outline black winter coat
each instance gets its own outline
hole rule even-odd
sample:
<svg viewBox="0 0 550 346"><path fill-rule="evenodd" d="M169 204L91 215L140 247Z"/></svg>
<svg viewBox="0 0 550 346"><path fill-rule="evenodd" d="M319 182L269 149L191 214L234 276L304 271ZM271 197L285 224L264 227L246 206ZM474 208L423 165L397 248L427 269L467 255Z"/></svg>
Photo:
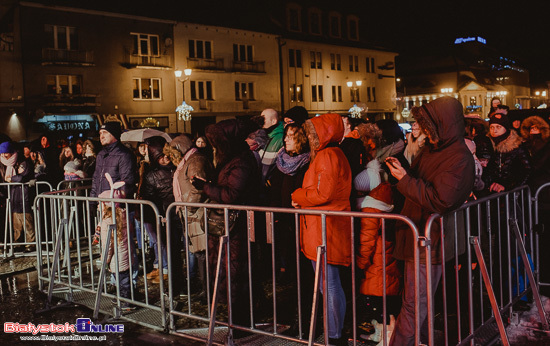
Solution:
<svg viewBox="0 0 550 346"><path fill-rule="evenodd" d="M104 147L97 156L96 161L96 168L93 177L92 187L90 197L96 197L102 192L110 189L109 183L105 177L105 173L109 173L114 182L121 181L125 181L124 190L127 198L133 198L136 189L137 177L136 159L132 151L118 141Z"/></svg>
<svg viewBox="0 0 550 346"><path fill-rule="evenodd" d="M11 213L23 213L23 208L26 213L32 213L31 208L31 203L34 198L34 188L29 189L29 185L25 185L22 190L22 186L10 186L10 195ZM34 178L34 164L30 158L26 158L21 154L19 154L17 162L14 167L17 173L19 168L23 168L23 172L13 176L12 175L11 183L26 183ZM1 180L5 182L5 165L0 164L1 168L0 169ZM8 197L6 188L1 193ZM23 190L25 197L23 201Z"/></svg>
<svg viewBox="0 0 550 346"><path fill-rule="evenodd" d="M176 167L171 163L165 166L156 165L146 172L143 180L143 184L140 191L142 199L152 201L158 209L160 216L165 216L168 206L175 201L173 190L173 178ZM155 216L151 208L148 207L144 209L144 218L146 222L155 223Z"/></svg>
<svg viewBox="0 0 550 346"><path fill-rule="evenodd" d="M494 146L494 152L486 167L483 172L482 178L485 182L486 190L494 183L502 185L508 191L525 184L531 171L531 167L529 159L529 154L527 149L523 143L522 139L516 132L512 130L507 138L498 144Z"/></svg>

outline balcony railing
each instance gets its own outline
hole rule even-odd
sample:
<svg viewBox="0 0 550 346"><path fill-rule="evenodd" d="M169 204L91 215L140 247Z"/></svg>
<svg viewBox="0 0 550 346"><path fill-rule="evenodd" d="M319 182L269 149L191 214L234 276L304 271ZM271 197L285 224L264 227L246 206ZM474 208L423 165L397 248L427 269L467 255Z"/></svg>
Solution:
<svg viewBox="0 0 550 346"><path fill-rule="evenodd" d="M222 58L207 59L199 58L193 58L187 57L187 67L192 69L205 70L224 70L224 59Z"/></svg>
<svg viewBox="0 0 550 346"><path fill-rule="evenodd" d="M149 55L141 55L133 54L130 50L126 49L124 53L124 60L122 65L129 68L142 67L150 67L167 68L172 66L172 60L170 55L161 55L157 56Z"/></svg>
<svg viewBox="0 0 550 346"><path fill-rule="evenodd" d="M95 94L46 94L42 96L40 102L42 107L64 107L62 108L71 107L98 107L101 105L98 101L99 96Z"/></svg>
<svg viewBox="0 0 550 346"><path fill-rule="evenodd" d="M85 50L62 50L50 48L43 48L42 52L42 56L43 64L60 64L83 65L93 65L94 61L94 55L93 51Z"/></svg>
<svg viewBox="0 0 550 346"><path fill-rule="evenodd" d="M264 73L266 72L265 69L265 61L257 61L253 62L241 61L233 61L232 64L232 70L238 72Z"/></svg>

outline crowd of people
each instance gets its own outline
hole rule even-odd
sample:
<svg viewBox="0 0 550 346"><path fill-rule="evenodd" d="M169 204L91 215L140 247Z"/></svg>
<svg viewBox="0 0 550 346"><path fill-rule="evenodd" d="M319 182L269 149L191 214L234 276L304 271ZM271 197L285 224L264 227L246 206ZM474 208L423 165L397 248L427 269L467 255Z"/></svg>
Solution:
<svg viewBox="0 0 550 346"><path fill-rule="evenodd" d="M172 202L189 202L400 214L409 217L421 230L432 213L444 214L470 200L527 184L534 190L550 180L550 130L547 120L533 115L517 125L509 120L507 107L494 103L488 122L475 115L464 116L462 104L454 98L443 97L411 110L416 121L406 137L396 121L388 119L372 122L333 113L309 118L306 108L296 106L280 116L276 110L268 109L249 120L228 119L208 126L203 137L179 134L168 143L163 137L150 137L133 148L120 142L122 130L119 122L104 123L99 130L101 150L90 140L76 142L74 146L54 147L47 136L41 136L39 146L24 146L19 150L10 140L0 144L0 182L26 182L43 179L53 183L92 177L91 197L135 198L151 201L164 216ZM354 260L361 272L358 287L362 298L359 310L379 311L373 317L383 324L380 312L384 272L389 314L397 316L391 339L391 345L412 345L414 341L414 286L413 235L404 223L386 222L384 247L382 243L382 221L377 218L363 218L358 226L356 253L351 253L351 222L349 217L328 216L324 224L319 216L305 215L300 218L299 234L301 253L299 260L294 250L296 229L293 214L276 215L275 230L277 280L287 280L295 274L297 260L308 262L310 276L317 264L317 247L322 244L322 228L326 226L327 262L328 331L331 344L347 344L343 329L350 291L346 289L346 269ZM137 274L137 268L130 268L128 259L143 247L141 232L147 232L154 255L153 271L144 274L151 283L157 284L168 277L167 256L171 256L172 290L174 297L186 291L182 251L186 242L191 253L186 260L196 290L204 296L207 289L206 262L212 270L221 259L217 257L220 234L206 233L204 208L178 208L169 216L172 227L167 231L164 222L158 230L153 209L130 211L135 223L131 227L121 220L118 233L123 236L110 242L119 244L118 267L121 297L129 297L129 287ZM247 222L244 213L230 214L230 273L224 273L220 279L224 290L229 274L235 323L246 324L248 315ZM432 271L434 291L441 277L441 266L454 255L456 242L460 253L466 246L464 235L450 231L441 239L438 227L434 224L431 269L422 258L421 272ZM22 239L23 223L27 223L25 243L35 240L28 190L22 200L22 186L10 187L15 242ZM119 212L106 203L93 243L105 243L108 225ZM421 325L426 318L426 286L420 282ZM265 261L267 249L259 244L255 250L255 261ZM156 245L160 236L163 245L159 254ZM127 248L127 236L137 240ZM252 263L256 271L261 271L262 264ZM550 205L550 198L544 197L542 205ZM170 251L166 250L167 236L170 241ZM445 259L439 252L445 248Z"/></svg>

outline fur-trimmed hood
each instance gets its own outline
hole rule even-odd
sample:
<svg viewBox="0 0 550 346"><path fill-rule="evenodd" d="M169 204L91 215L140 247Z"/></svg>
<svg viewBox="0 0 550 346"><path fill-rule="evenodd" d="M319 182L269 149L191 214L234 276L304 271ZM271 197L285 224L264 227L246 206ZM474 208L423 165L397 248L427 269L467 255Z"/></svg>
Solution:
<svg viewBox="0 0 550 346"><path fill-rule="evenodd" d="M525 139L530 139L530 129L533 125L537 125L539 129L542 136L542 140L546 142L550 139L550 127L548 123L542 118L538 116L530 116L523 121L521 125L521 136Z"/></svg>
<svg viewBox="0 0 550 346"><path fill-rule="evenodd" d="M308 133L308 137L311 149L314 152L324 149L331 143L337 143L341 141L344 135L344 129L343 122L340 115L327 113L311 119L306 120L305 125L306 133Z"/></svg>
<svg viewBox="0 0 550 346"><path fill-rule="evenodd" d="M519 147L522 143L523 141L522 137L517 134L515 130L511 130L509 136L501 142L499 144L495 145L491 137L489 136L490 139L496 152L501 153L508 153L514 150Z"/></svg>
<svg viewBox="0 0 550 346"><path fill-rule="evenodd" d="M432 145L433 150L439 150L459 140L463 140L465 129L464 123L463 106L459 101L452 97L445 96L418 107L413 107L411 111L413 116L427 135L429 141Z"/></svg>

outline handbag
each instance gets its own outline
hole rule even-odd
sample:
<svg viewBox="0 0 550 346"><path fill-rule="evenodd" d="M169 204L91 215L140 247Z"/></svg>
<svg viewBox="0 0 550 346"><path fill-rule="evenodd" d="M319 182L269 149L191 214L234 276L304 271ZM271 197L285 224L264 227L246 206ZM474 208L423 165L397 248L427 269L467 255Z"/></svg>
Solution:
<svg viewBox="0 0 550 346"><path fill-rule="evenodd" d="M225 229L224 209L217 209L208 209L207 214L207 219L208 231L207 229L208 234L215 236L222 236L226 234ZM238 218L240 214L240 210L228 210L228 218L229 224L228 226L229 232L233 229Z"/></svg>

